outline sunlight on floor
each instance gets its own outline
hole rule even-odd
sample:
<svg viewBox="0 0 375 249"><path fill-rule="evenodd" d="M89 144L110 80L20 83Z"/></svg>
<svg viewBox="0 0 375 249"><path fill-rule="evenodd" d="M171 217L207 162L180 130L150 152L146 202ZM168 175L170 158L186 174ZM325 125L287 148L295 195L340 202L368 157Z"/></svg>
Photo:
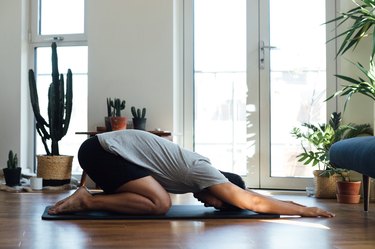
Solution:
<svg viewBox="0 0 375 249"><path fill-rule="evenodd" d="M290 190L272 190L254 189L250 189L253 191L260 194L267 196L284 195L302 196L306 196L306 193L304 191Z"/></svg>
<svg viewBox="0 0 375 249"><path fill-rule="evenodd" d="M280 220L262 220L262 222L275 223L287 225L290 225L303 227L316 228L321 229L330 230L330 228L324 225L319 224L315 223L301 221L287 220L282 220L278 219Z"/></svg>

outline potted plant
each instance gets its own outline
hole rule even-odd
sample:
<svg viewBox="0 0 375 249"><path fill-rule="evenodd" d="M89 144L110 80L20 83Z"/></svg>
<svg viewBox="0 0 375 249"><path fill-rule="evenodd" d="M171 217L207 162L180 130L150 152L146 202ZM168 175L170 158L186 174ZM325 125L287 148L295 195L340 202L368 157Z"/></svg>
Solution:
<svg viewBox="0 0 375 249"><path fill-rule="evenodd" d="M128 121L127 117L125 117L121 116L121 111L125 109L126 103L126 101L125 100L121 100L118 98L114 98L114 100L110 102L111 107L114 109L113 114L113 115L110 119L111 123L111 127L113 131L118 130L122 130L127 128L127 121Z"/></svg>
<svg viewBox="0 0 375 249"><path fill-rule="evenodd" d="M336 182L337 186L337 195L336 193L337 201L340 203L355 204L360 202L360 197L361 181L351 181L350 178L350 173L348 170L342 169L344 170L338 171L338 175L339 174L341 179L340 179Z"/></svg>
<svg viewBox="0 0 375 249"><path fill-rule="evenodd" d="M37 132L41 139L47 155L38 155L37 158L38 165L37 170L37 176L43 178L43 186L57 186L66 184L70 182L73 156L60 155L59 148L59 142L67 133L71 117L73 92L72 87L72 72L68 68L66 86L64 80L64 76L59 74L58 67L57 47L54 41L51 46L52 50L52 82L49 87L48 96L48 122L42 116L40 112L37 88L36 84L35 75L32 69L29 70L29 79L30 97L36 124L35 124ZM46 143L50 139L50 146Z"/></svg>
<svg viewBox="0 0 375 249"><path fill-rule="evenodd" d="M8 156L7 164L7 168L3 168L4 177L5 179L6 185L11 187L20 185L21 172L21 168L19 167L18 166L18 158L16 153L14 154L12 150L10 150Z"/></svg>
<svg viewBox="0 0 375 249"><path fill-rule="evenodd" d="M374 64L373 60L375 52L375 34L374 30L375 24L375 14L374 10L375 4L375 0L353 0L353 3L357 6L345 12L340 13L338 17L326 23L338 22L336 26L338 28L345 23L351 23L344 31L337 33L339 34L329 41L343 37L340 48L339 49L337 55L342 55L351 49L355 49L361 41L367 39L372 39L371 44L371 50L369 64L369 69L367 69L360 63L353 63L366 77L368 79L359 78L358 80L344 75L335 75L339 78L349 83L340 90L330 96L327 100L337 96L345 96L346 98L344 109L345 110L347 104L353 94L359 93L371 98L371 99L375 100L375 91Z"/></svg>
<svg viewBox="0 0 375 249"><path fill-rule="evenodd" d="M313 171L315 188L315 196L318 198L336 198L336 183L338 175L344 170L333 167L329 161L329 150L332 144L340 140L358 136L364 134L372 135L372 129L369 124L357 124L341 125L341 113L332 113L328 124L317 125L305 123L301 125L304 130L303 132L300 128L294 128L291 133L295 138L300 140L303 152L298 155L299 161L306 165L316 166L319 168Z"/></svg>
<svg viewBox="0 0 375 249"><path fill-rule="evenodd" d="M146 112L146 108L142 108L142 110L138 108L136 109L133 105L131 108L131 112L133 116L133 127L134 129L145 130L146 122L147 119L145 118Z"/></svg>

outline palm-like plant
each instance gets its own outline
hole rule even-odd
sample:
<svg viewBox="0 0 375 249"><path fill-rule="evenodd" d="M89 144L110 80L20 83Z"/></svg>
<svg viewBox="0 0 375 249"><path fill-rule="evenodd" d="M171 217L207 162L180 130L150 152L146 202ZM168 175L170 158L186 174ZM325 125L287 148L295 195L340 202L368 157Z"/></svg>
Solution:
<svg viewBox="0 0 375 249"><path fill-rule="evenodd" d="M375 68L374 66L373 59L375 52L375 34L374 30L375 24L375 0L352 0L356 6L348 11L340 14L338 17L326 23L337 22L336 28L347 22L353 22L350 26L330 40L336 39L340 37L344 37L341 45L336 55L342 55L350 49L354 50L363 39L369 37L372 39L372 46L368 71L361 63L356 63L355 65L366 77L366 79L361 78L357 79L342 75L336 75L338 78L350 83L348 85L344 85L342 89L330 96L327 100L337 96L346 96L344 107L344 112L347 105L353 94L359 93L371 98L371 99L375 100L375 77L373 73Z"/></svg>
<svg viewBox="0 0 375 249"><path fill-rule="evenodd" d="M344 31L340 33L331 40L344 36L344 39L338 51L337 55L342 55L350 49L352 48L355 49L362 39L371 35L372 39L372 46L371 59L375 53L375 35L374 31L375 19L375 0L353 0L353 2L356 6L356 7L346 12L342 13L336 18L326 23L338 22L336 28L349 21L353 21L353 24Z"/></svg>
<svg viewBox="0 0 375 249"><path fill-rule="evenodd" d="M344 105L344 111L347 105L351 98L353 94L359 93L365 95L375 101L375 78L374 71L375 67L373 62L371 60L370 65L370 69L368 70L360 63L356 63L355 65L367 78L361 78L355 79L351 77L342 75L335 75L339 78L350 83L349 85L344 85L342 89L330 96L327 100L337 96L347 96Z"/></svg>

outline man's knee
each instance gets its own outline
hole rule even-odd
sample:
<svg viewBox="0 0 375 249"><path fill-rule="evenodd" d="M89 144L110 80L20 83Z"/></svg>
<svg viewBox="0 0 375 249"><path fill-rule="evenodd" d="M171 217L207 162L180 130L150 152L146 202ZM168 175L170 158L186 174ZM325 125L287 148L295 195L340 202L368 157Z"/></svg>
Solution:
<svg viewBox="0 0 375 249"><path fill-rule="evenodd" d="M169 195L158 199L159 200L154 200L153 203L155 204L154 211L155 214L161 214L159 215L166 214L168 212L172 204Z"/></svg>

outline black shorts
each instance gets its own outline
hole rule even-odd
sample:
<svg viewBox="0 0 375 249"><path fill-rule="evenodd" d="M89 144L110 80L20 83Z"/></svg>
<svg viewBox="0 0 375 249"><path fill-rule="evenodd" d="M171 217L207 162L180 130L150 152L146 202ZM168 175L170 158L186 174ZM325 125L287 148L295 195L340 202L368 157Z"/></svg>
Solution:
<svg viewBox="0 0 375 249"><path fill-rule="evenodd" d="M106 193L114 193L122 185L130 181L151 175L149 170L130 162L119 156L111 153L104 150L100 144L97 135L86 140L81 146L78 153L78 159L82 168L93 181Z"/></svg>

